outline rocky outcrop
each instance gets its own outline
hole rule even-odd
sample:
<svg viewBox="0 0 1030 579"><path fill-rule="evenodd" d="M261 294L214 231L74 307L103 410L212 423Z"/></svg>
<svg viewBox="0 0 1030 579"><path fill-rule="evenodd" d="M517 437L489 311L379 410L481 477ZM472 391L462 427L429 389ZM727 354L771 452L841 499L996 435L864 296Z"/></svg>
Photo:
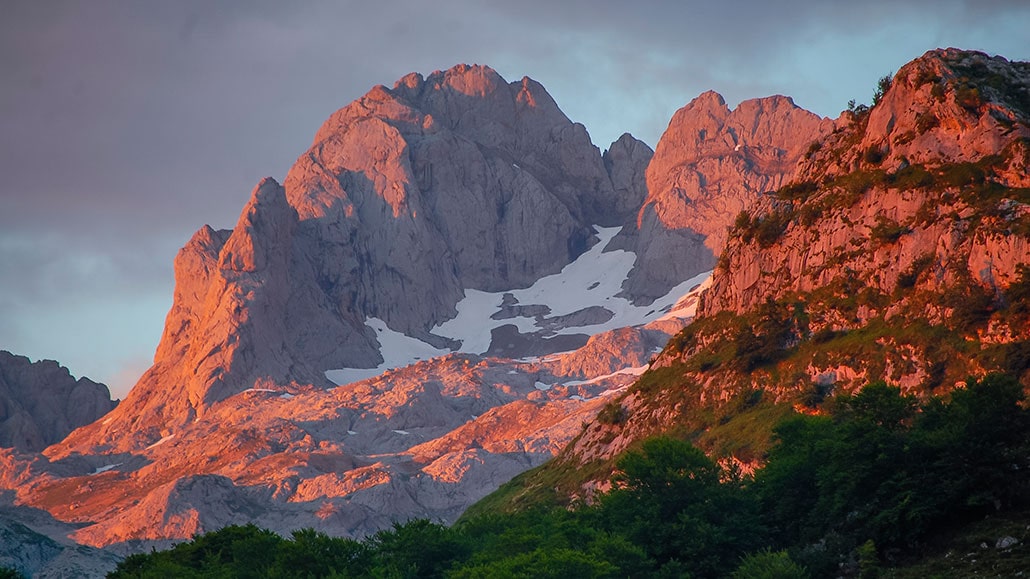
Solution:
<svg viewBox="0 0 1030 579"><path fill-rule="evenodd" d="M232 232L202 228L176 258L176 295L154 363L115 415L78 436L69 444L100 445L125 451L147 445L202 414L215 403L252 386L256 380L328 386L323 373L334 368L373 368L383 361L375 334L364 322L371 317L383 320L389 328L442 348L458 348L462 344L430 333L432 327L456 315L455 305L469 289L496 291L528 286L544 275L555 273L596 242L591 224L624 224L640 205L640 165L649 155L647 147L627 135L613 146L609 164L620 184L616 191L600 154L583 127L568 120L540 84L527 78L510 84L488 67L463 65L424 77L413 73L389 88L380 86L334 114L321 126L310 149L292 167L282 187L269 178L258 185Z"/></svg>
<svg viewBox="0 0 1030 579"><path fill-rule="evenodd" d="M798 181L816 181L861 170L880 169L893 172L910 165L932 166L977 161L989 156L1002 155L1007 164L995 168L992 177L1006 187L1027 187L1030 183L1027 170L1027 139L1030 135L1027 123L1030 111L1030 63L1009 61L1000 56L990 57L982 53L949 48L930 51L900 69L879 101L869 110L860 109L844 119L845 123L806 157L799 171Z"/></svg>
<svg viewBox="0 0 1030 579"><path fill-rule="evenodd" d="M744 101L731 112L720 94L707 91L676 112L658 144L647 170L647 199L637 215L638 238L635 243L636 265L624 288L637 302L653 299L680 281L712 268L726 241L726 230L740 212L749 208L764 192L777 189L794 175L797 163L812 143L832 131L833 123L796 106L789 97L775 96Z"/></svg>
<svg viewBox="0 0 1030 579"><path fill-rule="evenodd" d="M1025 224L1030 214L1030 198L1026 195L1030 113L1025 96L1030 88L1030 66L978 53L949 49L933 51L901 68L876 106L851 115L848 123L817 146L801 166L796 182L776 195L763 198L746 221L735 230L701 311L707 316L723 310L745 312L769 299L847 283L850 287L869 288L889 296L902 286L938 290L963 286L969 279L995 296L1017 279L1018 267L1027 262L1030 246ZM862 320L884 314L881 308L863 309Z"/></svg>
<svg viewBox="0 0 1030 579"><path fill-rule="evenodd" d="M635 385L606 404L604 420L593 420L549 465L521 479L529 489L558 489L572 497L587 497L608 483L613 458L645 437L689 432L698 447L748 468L759 464L772 441L777 412L819 413L834 395L851 393L879 379L911 396L945 396L970 377L1003 371L1030 387L1030 313L1025 304L1030 285L1030 189L1027 184L1030 65L951 48L930 52L902 68L872 107L858 107L842 116L833 131L803 150L796 175L775 191L758 195L750 209L735 218L708 290L702 296L697 319L668 343ZM597 473L586 483L559 474L572 471ZM652 168L664 152L659 145Z"/></svg>
<svg viewBox="0 0 1030 579"><path fill-rule="evenodd" d="M29 451L38 451L64 438L74 429L92 422L109 412L115 405L106 386L84 378L75 379L66 368L51 360L32 362L26 357L0 350L0 447L9 447Z"/></svg>
<svg viewBox="0 0 1030 579"><path fill-rule="evenodd" d="M168 435L130 453L92 451L80 455L64 444L50 447L44 456L0 455L6 475L0 484L17 492L18 503L46 508L57 518L80 526L71 537L91 546L134 545L136 549L237 523L252 522L283 533L308 526L338 535L365 536L396 521L418 516L452 522L465 508L518 473L543 463L575 436L606 401L635 378L612 351L611 339L602 339L576 356L575 368L556 358L522 362L454 354L421 362L374 378L327 390L262 381L250 389L211 404L207 411ZM656 332L647 329L648 347L656 341Z"/></svg>
<svg viewBox="0 0 1030 579"><path fill-rule="evenodd" d="M100 577L113 570L121 558L116 554L74 543L65 536L74 530L74 526L56 520L43 510L12 505L13 493L3 491L0 495L0 567L15 570L27 577L40 578Z"/></svg>
<svg viewBox="0 0 1030 579"><path fill-rule="evenodd" d="M647 196L646 172L655 152L645 143L626 133L610 145L603 155L603 162L611 181L615 194L609 205L615 214L608 216L609 220L621 218L635 218ZM623 225L623 222L614 223L610 225Z"/></svg>

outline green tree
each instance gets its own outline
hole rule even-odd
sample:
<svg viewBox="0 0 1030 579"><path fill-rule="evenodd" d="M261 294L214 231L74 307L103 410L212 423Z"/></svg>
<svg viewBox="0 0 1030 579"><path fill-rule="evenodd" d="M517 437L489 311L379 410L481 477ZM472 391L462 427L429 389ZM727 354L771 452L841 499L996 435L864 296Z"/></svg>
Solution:
<svg viewBox="0 0 1030 579"><path fill-rule="evenodd" d="M878 80L877 86L872 99L873 106L876 106L882 99L889 90L891 86L893 73L889 73Z"/></svg>
<svg viewBox="0 0 1030 579"><path fill-rule="evenodd" d="M451 565L467 556L471 550L459 531L422 519L395 524L391 530L381 531L372 536L368 543L374 553L375 565L392 576L428 578L441 577Z"/></svg>
<svg viewBox="0 0 1030 579"><path fill-rule="evenodd" d="M762 530L757 513L757 506L745 492L742 481L726 472L699 450L688 443L668 438L655 438L644 441L640 451L627 452L616 464L623 474L614 481L618 488L600 499L600 516L607 530L625 535L632 542L643 547L645 552L661 566L677 560L691 574L699 577L718 576L731 570L741 555L761 543Z"/></svg>
<svg viewBox="0 0 1030 579"><path fill-rule="evenodd" d="M733 579L807 579L811 576L806 569L792 560L786 551L772 551L767 549L750 554L743 558L740 564L730 577Z"/></svg>

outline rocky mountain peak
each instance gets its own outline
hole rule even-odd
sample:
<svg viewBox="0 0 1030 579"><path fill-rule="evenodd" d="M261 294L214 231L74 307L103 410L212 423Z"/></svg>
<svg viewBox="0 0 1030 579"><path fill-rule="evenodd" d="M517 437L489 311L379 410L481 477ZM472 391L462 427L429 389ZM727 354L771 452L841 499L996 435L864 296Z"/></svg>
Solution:
<svg viewBox="0 0 1030 579"><path fill-rule="evenodd" d="M614 191L613 203L616 214L628 218L633 218L647 197L646 168L653 157L654 152L647 144L628 133L624 133L605 151L602 157L605 168L611 180Z"/></svg>
<svg viewBox="0 0 1030 579"><path fill-rule="evenodd" d="M22 451L38 451L62 439L75 429L95 421L111 410L115 405L106 386L84 378L75 379L66 368L51 359L33 362L26 357L0 350L0 447L13 448Z"/></svg>
<svg viewBox="0 0 1030 579"><path fill-rule="evenodd" d="M273 179L269 177L262 180L254 189L250 200L245 207L238 222L231 235L220 252L219 265L220 269L238 272L254 272L264 270L270 267L285 267L288 258L293 226L297 223L297 213L287 202L284 189Z"/></svg>
<svg viewBox="0 0 1030 579"><path fill-rule="evenodd" d="M809 147L794 181L774 195L764 196L750 213L739 220L701 312L708 314L723 310L746 312L774 297L857 283L871 292L894 297L888 313L882 305L862 310L849 321L836 320L835 325L844 327L883 315L899 315L908 301L902 288L973 296L985 291L997 297L1018 278L1018 269L1030 252L1024 221L1030 213L1027 171L1030 136L1026 104L1030 101L1030 65L976 52L945 49L929 52L900 69L872 107L856 107L832 134ZM939 322L948 316L943 312L920 313Z"/></svg>
<svg viewBox="0 0 1030 579"><path fill-rule="evenodd" d="M1030 136L1030 64L1010 61L978 52L950 48L930 51L901 68L877 103L870 108L859 107L845 126L810 156L800 169L799 179L813 180L845 174L861 169L879 169L894 171L909 165L939 165L949 163L975 162L985 156L1000 154L1016 164L997 175L1006 185L1023 186L1028 182L1025 160L1026 141Z"/></svg>
<svg viewBox="0 0 1030 579"><path fill-rule="evenodd" d="M797 162L811 142L829 133L834 123L798 107L787 97L775 96L745 101L731 111L719 93L709 91L699 96L675 113L657 146L646 173L647 197L637 216L639 235L636 245L638 266L625 286L627 293L645 302L683 278L711 268L725 243L727 229L736 215L753 204L761 193L777 188L794 176Z"/></svg>

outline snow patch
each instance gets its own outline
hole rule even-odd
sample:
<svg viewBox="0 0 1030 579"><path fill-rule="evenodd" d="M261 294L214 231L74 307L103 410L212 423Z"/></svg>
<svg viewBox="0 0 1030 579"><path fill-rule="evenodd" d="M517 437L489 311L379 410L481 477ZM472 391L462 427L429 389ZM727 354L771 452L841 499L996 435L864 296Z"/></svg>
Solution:
<svg viewBox="0 0 1030 579"><path fill-rule="evenodd" d="M175 437L175 434L171 434L163 437L159 440L146 447L148 450L156 447L165 443Z"/></svg>
<svg viewBox="0 0 1030 579"><path fill-rule="evenodd" d="M570 326L548 330L557 335L585 334L592 335L624 327L640 326L654 321L692 317L696 311L698 293L708 286L711 272L705 272L674 287L664 296L645 306L635 306L625 298L617 297L636 260L636 254L623 250L603 251L622 228L595 226L599 241L559 273L541 278L530 287L496 292L466 289L462 300L456 304L457 315L432 329L433 334L461 341L457 352L483 355L490 348L493 330L505 325L514 325L520 333L531 334L544 329L535 317L521 316L495 320L490 317L501 311L505 294L511 294L521 306L544 305L551 310L546 319L571 314L587 308L603 308L613 315L607 322L584 326ZM390 329L382 319L368 318L365 323L376 332L384 362L373 368L352 368L332 369L325 372L326 378L339 386L379 376L385 371L410 365L416 362L448 354L450 350L438 349L423 341ZM530 363L547 360L529 356L518 361Z"/></svg>
<svg viewBox="0 0 1030 579"><path fill-rule="evenodd" d="M122 465L122 463L114 463L116 464L111 464L96 468L89 476L100 474L106 472L115 468Z"/></svg>
<svg viewBox="0 0 1030 579"><path fill-rule="evenodd" d="M553 385L549 385L542 382L537 381L535 384L536 389L541 391L545 391L549 390L552 386Z"/></svg>
<svg viewBox="0 0 1030 579"><path fill-rule="evenodd" d="M425 342L390 329L383 320L376 318L370 318L365 321L367 326L375 330L377 338L384 361L377 368L359 369L347 368L329 370L325 372L326 378L338 385L343 385L378 376L387 370L407 366L423 359L427 359L447 354L449 350L440 350Z"/></svg>
<svg viewBox="0 0 1030 579"><path fill-rule="evenodd" d="M401 435L408 435L411 433L410 432L403 430L393 430L394 433Z"/></svg>
<svg viewBox="0 0 1030 579"><path fill-rule="evenodd" d="M640 376L647 370L648 366L644 366L625 368L609 374L601 376L598 376L589 380L577 381L572 381L564 383L567 386L576 386L592 384L621 375L625 375Z"/></svg>
<svg viewBox="0 0 1030 579"><path fill-rule="evenodd" d="M558 334L594 334L672 317L689 317L696 308L696 302L677 309L677 304L687 293L711 276L709 271L676 285L664 296L645 306L635 306L625 298L617 297L636 260L636 254L624 250L602 251L622 228L594 226L600 241L560 272L540 279L528 288L503 291L492 293L479 290L466 290L464 299L457 304L457 316L433 328L432 333L462 341L460 352L482 354L489 349L492 330L503 325L515 325L521 333L532 333L543 329L535 318L521 317L493 320L490 316L500 311L504 294L511 294L520 305L544 305L551 309L548 318L566 315L591 307L601 307L614 315L607 322L585 326L570 326L556 330Z"/></svg>
<svg viewBox="0 0 1030 579"><path fill-rule="evenodd" d="M674 303L667 313L658 318L657 321L661 321L673 319L685 319L694 317L699 303L700 294L709 288L711 284L711 272L706 272L703 279L698 286L691 289ZM697 279L702 276L698 276L689 281L699 280Z"/></svg>

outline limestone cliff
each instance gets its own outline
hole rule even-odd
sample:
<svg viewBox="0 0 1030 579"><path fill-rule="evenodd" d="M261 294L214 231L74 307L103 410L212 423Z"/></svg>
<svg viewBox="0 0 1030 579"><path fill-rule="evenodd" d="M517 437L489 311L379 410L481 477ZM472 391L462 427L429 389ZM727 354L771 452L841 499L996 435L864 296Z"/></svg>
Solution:
<svg viewBox="0 0 1030 579"><path fill-rule="evenodd" d="M834 394L852 392L877 379L917 396L945 395L972 375L1005 371L1030 388L1030 195L1027 179L1030 146L1030 65L972 52L949 49L932 51L901 68L874 105L845 113L832 131L803 150L796 176L759 199L735 219L695 320L667 344L646 373L564 449L551 467L524 478L526 485L555 487L555 470L577 470L577 480L559 480L557 486L568 496L587 496L604 485L612 471L614 457L640 439L662 433L688 436L705 450L747 469L761 461L776 421L795 412L818 413Z"/></svg>
<svg viewBox="0 0 1030 579"><path fill-rule="evenodd" d="M731 112L720 94L707 91L676 112L659 142L646 173L648 195L637 216L636 266L625 286L627 293L638 299L653 298L678 281L712 268L726 241L726 232L736 215L748 208L765 192L777 189L794 175L797 163L809 146L832 130L833 123L796 106L789 97L775 96L744 101Z"/></svg>
<svg viewBox="0 0 1030 579"><path fill-rule="evenodd" d="M66 368L51 360L31 362L28 358L0 350L0 447L9 447L25 451L38 451L61 440L74 429L97 420L115 407L107 387L85 378L75 379Z"/></svg>
<svg viewBox="0 0 1030 579"><path fill-rule="evenodd" d="M980 54L949 49L930 52L899 70L878 104L858 114L813 150L792 185L766 197L738 224L702 309L707 316L722 310L749 311L766 300L792 293L806 293L841 282L846 274L851 284L890 295L901 285L931 289L954 287L968 278L996 296L1017 278L1017 269L1030 255L1025 221L1030 213L1027 166L1030 153L1030 109L1026 95L1030 87L1030 66ZM876 316L875 307L862 316Z"/></svg>

